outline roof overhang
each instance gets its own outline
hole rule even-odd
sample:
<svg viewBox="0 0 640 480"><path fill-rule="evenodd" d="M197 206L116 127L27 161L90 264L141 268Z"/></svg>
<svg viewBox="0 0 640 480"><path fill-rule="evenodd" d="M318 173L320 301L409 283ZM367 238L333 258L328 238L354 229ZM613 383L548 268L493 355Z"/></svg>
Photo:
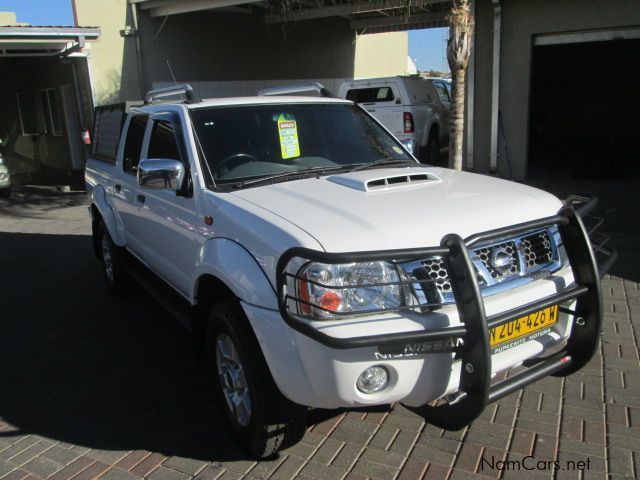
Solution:
<svg viewBox="0 0 640 480"><path fill-rule="evenodd" d="M87 40L96 40L100 34L100 29L96 27L78 27L0 26L0 57L68 56L74 53L79 52L85 47Z"/></svg>
<svg viewBox="0 0 640 480"><path fill-rule="evenodd" d="M147 11L151 17L160 17L206 10L222 9L241 5L246 6L252 4L264 4L263 0L130 0L130 3L139 5L140 10Z"/></svg>
<svg viewBox="0 0 640 480"><path fill-rule="evenodd" d="M152 17L164 17L178 14L208 10L216 10L220 12L231 11L238 13L248 13L253 9L259 9L263 15L266 23L272 24L335 17L341 17L349 20L351 27L360 33L373 33L424 28L442 27L448 25L447 17L451 9L451 0L423 0L411 1L411 5L407 8L407 0L368 0L364 1L344 0L300 0L295 8L285 14L273 13L268 3L262 0L129 0L131 4L136 4L141 11L146 11Z"/></svg>

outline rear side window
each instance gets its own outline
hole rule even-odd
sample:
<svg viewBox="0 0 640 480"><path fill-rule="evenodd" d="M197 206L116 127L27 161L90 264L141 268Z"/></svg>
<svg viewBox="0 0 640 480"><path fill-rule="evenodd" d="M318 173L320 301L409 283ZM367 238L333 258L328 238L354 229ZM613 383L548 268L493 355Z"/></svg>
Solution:
<svg viewBox="0 0 640 480"><path fill-rule="evenodd" d="M126 118L125 109L125 103L121 104L97 107L95 111L92 150L92 154L93 158L110 163L115 164L117 156L118 146L120 139L123 123Z"/></svg>
<svg viewBox="0 0 640 480"><path fill-rule="evenodd" d="M141 153L145 130L149 116L147 115L136 115L131 119L127 133L124 150L123 167L124 171L130 173L135 174L140 160Z"/></svg>
<svg viewBox="0 0 640 480"><path fill-rule="evenodd" d="M442 102L446 103L450 103L450 99L449 95L448 90L442 82L434 82L433 85L441 101Z"/></svg>
<svg viewBox="0 0 640 480"><path fill-rule="evenodd" d="M171 122L163 120L159 120L154 122L153 128L149 145L148 158L163 159L181 160L178 148L175 132Z"/></svg>
<svg viewBox="0 0 640 480"><path fill-rule="evenodd" d="M369 103L393 101L395 99L392 87L386 86L384 87L376 87L370 88L352 89L347 92L346 98L356 103Z"/></svg>

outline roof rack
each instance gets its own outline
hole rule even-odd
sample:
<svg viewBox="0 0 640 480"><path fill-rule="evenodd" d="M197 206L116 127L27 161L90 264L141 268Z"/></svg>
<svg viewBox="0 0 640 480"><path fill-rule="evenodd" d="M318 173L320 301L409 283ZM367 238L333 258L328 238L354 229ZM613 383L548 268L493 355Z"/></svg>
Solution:
<svg viewBox="0 0 640 480"><path fill-rule="evenodd" d="M323 97L334 97L334 95L320 83L315 82L313 83L288 85L277 87L267 88L259 90L258 95L261 96L265 96L286 95L307 92L314 91Z"/></svg>
<svg viewBox="0 0 640 480"><path fill-rule="evenodd" d="M179 95L182 97L184 94L183 100L184 103L197 103L201 101L195 94L191 85L186 83L184 84L177 84L173 86L152 90L148 91L145 96L145 105L166 97ZM184 100L185 96L187 100Z"/></svg>

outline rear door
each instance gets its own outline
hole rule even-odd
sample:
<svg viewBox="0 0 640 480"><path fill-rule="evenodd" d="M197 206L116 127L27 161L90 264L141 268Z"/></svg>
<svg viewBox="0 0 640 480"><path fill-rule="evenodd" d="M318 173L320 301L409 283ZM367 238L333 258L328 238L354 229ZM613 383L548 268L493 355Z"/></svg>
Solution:
<svg viewBox="0 0 640 480"><path fill-rule="evenodd" d="M141 158L145 137L146 128L150 118L149 114L131 114L125 125L124 143L119 160L116 165L113 185L108 193L111 199L111 203L122 227L122 233L126 240L127 247L146 261L143 246L140 242L139 233L136 222L139 207L137 197L139 189L136 176L138 164Z"/></svg>
<svg viewBox="0 0 640 480"><path fill-rule="evenodd" d="M447 82L439 80L433 80L432 84L438 96L439 102L439 113L441 124L441 136L446 139L448 137L449 127L449 121L451 100L450 97L451 92L450 87Z"/></svg>
<svg viewBox="0 0 640 480"><path fill-rule="evenodd" d="M347 91L346 98L359 104L370 113L392 133L397 136L401 136L404 132L403 117L403 102L398 87L397 83L380 83L358 86L354 86Z"/></svg>
<svg viewBox="0 0 640 480"><path fill-rule="evenodd" d="M411 114L414 122L415 139L420 146L425 146L427 141L428 132L425 130L430 126L433 121L434 113L433 107L436 101L435 97L431 93L431 89L428 83L419 78L405 78L404 83L408 100L405 105L405 111Z"/></svg>

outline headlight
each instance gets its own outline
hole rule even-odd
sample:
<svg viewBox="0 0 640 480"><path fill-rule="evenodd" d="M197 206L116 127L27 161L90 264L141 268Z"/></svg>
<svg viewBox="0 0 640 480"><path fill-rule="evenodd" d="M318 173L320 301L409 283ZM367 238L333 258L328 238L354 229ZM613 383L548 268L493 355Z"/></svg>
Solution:
<svg viewBox="0 0 640 480"><path fill-rule="evenodd" d="M3 181L7 179L8 177L8 175L6 173L2 172L0 172L0 181Z"/></svg>
<svg viewBox="0 0 640 480"><path fill-rule="evenodd" d="M411 139L406 139L408 140L402 140L401 142L404 147L412 154L415 154L417 149L416 148L416 143L415 141Z"/></svg>
<svg viewBox="0 0 640 480"><path fill-rule="evenodd" d="M403 297L403 292L397 268L394 264L386 262L375 262L340 264L329 264L310 262L303 266L297 274L297 296L299 300L299 314L309 317L322 318L333 318L334 314L365 313L371 311L376 311L396 309L402 305Z"/></svg>

